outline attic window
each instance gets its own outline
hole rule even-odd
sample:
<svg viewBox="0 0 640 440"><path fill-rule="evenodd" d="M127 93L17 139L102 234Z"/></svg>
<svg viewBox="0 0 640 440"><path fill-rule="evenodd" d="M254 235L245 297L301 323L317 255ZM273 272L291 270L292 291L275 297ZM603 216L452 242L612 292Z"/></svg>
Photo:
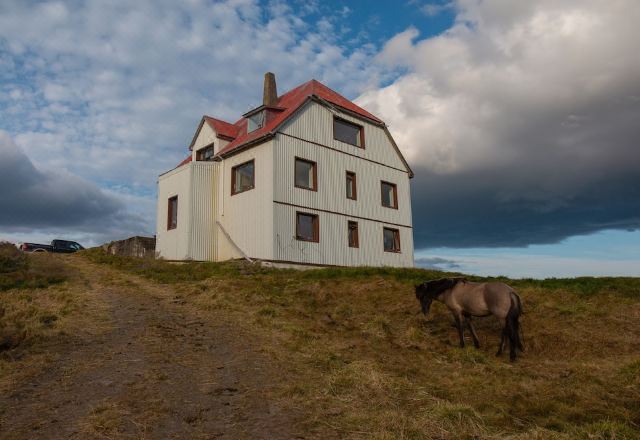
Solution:
<svg viewBox="0 0 640 440"><path fill-rule="evenodd" d="M248 116L248 120L247 133L252 132L263 127L264 126L265 114L266 112L263 110L252 115Z"/></svg>
<svg viewBox="0 0 640 440"><path fill-rule="evenodd" d="M364 148L364 132L363 127L342 119L334 117L334 139L343 142L362 148Z"/></svg>
<svg viewBox="0 0 640 440"><path fill-rule="evenodd" d="M196 156L196 160L199 161L211 161L213 160L214 152L214 147L215 146L211 145L209 146L201 149L197 151Z"/></svg>

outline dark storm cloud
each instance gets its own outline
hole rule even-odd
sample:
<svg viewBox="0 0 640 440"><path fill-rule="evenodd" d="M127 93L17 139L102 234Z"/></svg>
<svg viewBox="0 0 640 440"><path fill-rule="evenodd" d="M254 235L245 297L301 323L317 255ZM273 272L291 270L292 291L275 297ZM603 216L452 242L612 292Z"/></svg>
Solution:
<svg viewBox="0 0 640 440"><path fill-rule="evenodd" d="M438 175L418 169L413 183L412 204L414 220L414 238L417 248L440 247L516 247L538 244L556 243L570 236L591 233L605 229L640 229L640 171L623 173L604 179L595 179L579 189L562 194L537 192L534 186L528 194L527 189L512 191L516 176L491 170L481 173L467 173L448 175ZM545 180L549 174L562 171L558 169L549 169L540 171L539 178Z"/></svg>
<svg viewBox="0 0 640 440"><path fill-rule="evenodd" d="M4 232L40 229L94 232L100 236L116 235L142 229L143 225L140 219L125 212L123 203L102 191L94 184L68 173L46 173L37 169L23 152L5 135L0 133L0 221L0 227Z"/></svg>
<svg viewBox="0 0 640 440"><path fill-rule="evenodd" d="M382 63L405 66L408 72L388 87L362 95L357 101L389 122L391 131L415 171L412 187L415 247L504 247L554 243L568 237L608 229L640 229L640 62L636 46L640 9L630 0L608 4L596 1L483 2L471 0L456 2L458 18L453 28L438 37L419 40L416 29L409 29L388 42L379 57Z"/></svg>

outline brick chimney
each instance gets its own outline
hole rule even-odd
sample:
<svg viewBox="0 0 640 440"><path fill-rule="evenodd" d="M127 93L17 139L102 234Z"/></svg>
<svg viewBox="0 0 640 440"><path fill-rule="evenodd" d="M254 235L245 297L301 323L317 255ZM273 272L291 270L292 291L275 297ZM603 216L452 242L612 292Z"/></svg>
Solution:
<svg viewBox="0 0 640 440"><path fill-rule="evenodd" d="M277 102L277 92L275 76L272 72L266 72L264 78L263 101L263 105L268 106L276 106Z"/></svg>

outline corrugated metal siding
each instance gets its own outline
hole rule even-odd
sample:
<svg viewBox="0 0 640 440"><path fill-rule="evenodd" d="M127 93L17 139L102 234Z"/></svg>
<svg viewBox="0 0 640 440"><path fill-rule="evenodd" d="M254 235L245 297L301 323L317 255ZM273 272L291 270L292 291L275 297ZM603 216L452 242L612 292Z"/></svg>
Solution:
<svg viewBox="0 0 640 440"><path fill-rule="evenodd" d="M334 113L325 107L315 102L310 102L279 131L283 133L331 147L341 151L394 167L403 170L407 169L391 144L384 130L377 126L367 123L360 119L354 118L346 114L339 112L338 117L350 121L358 125L364 126L365 134L365 145L364 149L333 139L333 117Z"/></svg>
<svg viewBox="0 0 640 440"><path fill-rule="evenodd" d="M161 176L158 182L157 225L156 244L156 250L159 257L171 260L181 260L189 258L189 247L191 232L191 163ZM178 195L178 215L177 228L167 231L168 198Z"/></svg>
<svg viewBox="0 0 640 440"><path fill-rule="evenodd" d="M274 256L276 260L297 262L313 264L325 264L345 266L380 266L413 267L413 238L411 229L383 224L378 222L346 217L341 215L315 211L311 209L298 208L285 205L274 204ZM319 215L319 243L300 241L295 238L295 230L296 212L307 212ZM383 241L383 226L387 226L400 230L401 253L384 252ZM358 226L360 248L349 248L348 243L348 220L356 221Z"/></svg>
<svg viewBox="0 0 640 440"><path fill-rule="evenodd" d="M356 266L390 266L413 267L413 242L409 176L390 141L382 129L365 123L366 150L333 140L333 114L323 107L311 102L274 140L274 201L296 206L274 203L274 255L276 260L321 264ZM320 220L320 244L295 240L295 225L296 211L317 213ZM294 187L294 165L296 156L316 162L317 166L317 192ZM382 237L383 226L399 229L401 236L401 253L384 252ZM397 184L398 209L383 207L381 201L381 180ZM349 220L357 221L359 226L360 248L348 248L348 233L347 224ZM346 198L346 171L356 172L357 186L357 201ZM353 118L341 115L346 119L362 124ZM315 143L332 147L326 148Z"/></svg>
<svg viewBox="0 0 640 440"><path fill-rule="evenodd" d="M277 181L275 181L274 200L362 217L411 227L411 212L409 190L409 179L407 173L399 171L324 148L310 143L284 136L278 135L274 150ZM317 167L318 191L313 191L294 187L294 164L296 156L316 162ZM384 207L381 203L381 181L387 181L397 185L398 199L398 209ZM346 171L356 172L357 190L357 201L346 198Z"/></svg>
<svg viewBox="0 0 640 440"><path fill-rule="evenodd" d="M273 233L273 187L274 183L273 144L269 141L223 160L221 164L222 170L219 196L220 221L234 242L250 257L269 260L273 259L272 237ZM255 187L250 190L231 196L231 173L232 167L253 159L255 163ZM218 234L219 240L219 259L223 260L240 257L239 253L229 244L223 234Z"/></svg>
<svg viewBox="0 0 640 440"><path fill-rule="evenodd" d="M215 193L214 189L219 166L218 162L192 162L191 192L192 196L192 209L191 222L192 220L189 255L192 259L202 261L207 260L212 261L216 260L215 250L216 232L215 219L216 221L216 206Z"/></svg>

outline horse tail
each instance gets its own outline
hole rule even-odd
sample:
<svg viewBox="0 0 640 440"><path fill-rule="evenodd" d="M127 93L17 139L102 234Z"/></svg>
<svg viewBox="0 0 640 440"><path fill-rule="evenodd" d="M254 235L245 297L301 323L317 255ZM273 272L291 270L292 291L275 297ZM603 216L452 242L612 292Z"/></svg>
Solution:
<svg viewBox="0 0 640 440"><path fill-rule="evenodd" d="M518 312L518 320L517 325L519 329L519 334L518 343L520 351L524 352L524 332L522 328L519 323L519 319L520 315L524 314L524 313L520 296L517 293L513 292L513 297L514 295L517 301ZM520 336L521 334L521 338L520 340Z"/></svg>
<svg viewBox="0 0 640 440"><path fill-rule="evenodd" d="M512 352L512 359L515 359L515 350L524 351L523 343L520 337L521 329L520 330L519 318L522 313L522 304L519 296L515 292L511 292L511 304L506 319L506 323L509 334L509 338Z"/></svg>

